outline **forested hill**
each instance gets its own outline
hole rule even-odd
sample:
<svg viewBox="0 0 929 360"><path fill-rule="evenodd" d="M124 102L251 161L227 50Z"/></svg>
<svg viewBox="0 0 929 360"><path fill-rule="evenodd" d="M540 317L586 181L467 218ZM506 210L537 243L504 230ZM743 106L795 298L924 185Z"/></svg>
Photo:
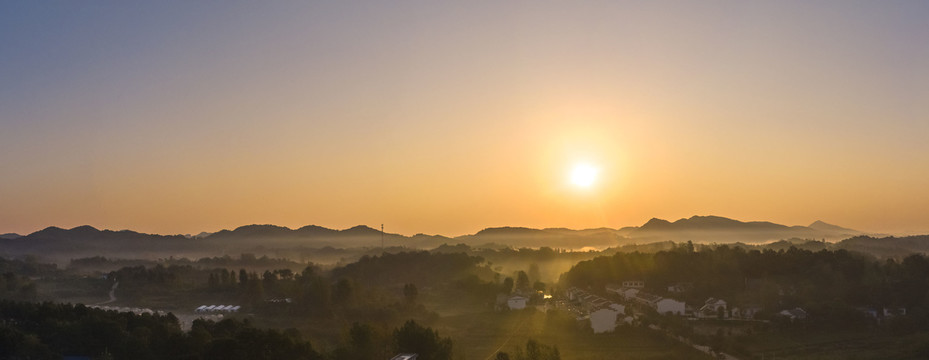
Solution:
<svg viewBox="0 0 929 360"><path fill-rule="evenodd" d="M925 237L885 238L870 237L862 232L817 221L808 226L789 226L760 221L747 222L715 216L694 216L672 222L655 218L640 226L617 229L603 228L576 230L561 228L536 229L521 227L500 227L484 229L474 234L455 237L419 234L412 236L388 233L363 225L341 230L310 225L295 229L272 225L248 225L212 233L201 233L194 236L145 234L129 230L115 231L83 226L67 229L51 227L20 237L0 237L0 256L40 255L47 260L63 262L73 258L89 257L98 255L117 258L207 257L222 254L257 253L278 256L307 248L320 249L379 248L432 249L445 244L463 244L473 247L494 248L507 247L520 248L525 247L534 248L547 247L572 250L602 249L627 245L671 242L764 244L793 238L792 244L809 240L833 242L850 239L831 246L853 250L872 252L880 256L895 256L912 252L927 252Z"/></svg>
<svg viewBox="0 0 929 360"><path fill-rule="evenodd" d="M899 260L882 261L844 250L814 252L793 248L783 251L752 251L724 246L696 251L685 245L672 250L653 253L620 253L580 262L563 276L561 285L589 289L602 289L609 284L618 284L627 280L644 280L648 291L658 295L679 298L690 304L698 304L709 298L724 298L734 307L758 306L771 314L786 308L802 307L825 323L853 325L846 322L864 320L859 308L904 308L919 319L914 319L924 329L929 329L929 260L923 255L911 255ZM679 284L686 284L685 290L671 293L669 287Z"/></svg>

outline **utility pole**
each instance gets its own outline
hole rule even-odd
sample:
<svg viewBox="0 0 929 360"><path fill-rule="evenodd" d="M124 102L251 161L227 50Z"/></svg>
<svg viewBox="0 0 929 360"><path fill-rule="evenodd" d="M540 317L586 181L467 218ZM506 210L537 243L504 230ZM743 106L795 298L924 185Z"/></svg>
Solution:
<svg viewBox="0 0 929 360"><path fill-rule="evenodd" d="M382 252L384 249L384 226L385 225L381 224L381 244Z"/></svg>

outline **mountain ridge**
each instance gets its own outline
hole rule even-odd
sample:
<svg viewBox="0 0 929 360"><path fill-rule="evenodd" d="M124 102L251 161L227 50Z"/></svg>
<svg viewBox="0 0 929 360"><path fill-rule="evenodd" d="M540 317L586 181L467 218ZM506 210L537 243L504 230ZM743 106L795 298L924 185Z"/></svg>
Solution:
<svg viewBox="0 0 929 360"><path fill-rule="evenodd" d="M416 249L432 249L444 244L463 244L479 247L546 247L577 250L594 249L667 241L705 243L731 243L742 242L752 244L768 243L786 239L801 239L837 241L858 236L874 235L830 224L817 220L809 226L788 226L765 221L742 221L714 215L696 215L672 221L652 218L640 226L629 226L617 229L605 227L578 230L560 227L538 229L518 226L489 227L472 234L453 237L419 234L411 236L382 232L365 224L343 229L332 229L317 225L307 225L296 229L270 224L250 224L211 233L203 232L195 236L146 234L129 230L100 230L87 224L68 229L53 226L13 239L0 238L0 254L26 254L66 253L73 257L81 255L114 254L125 256L148 254L152 256L195 256L217 251L224 253L240 253L328 247L337 248L362 248L397 247Z"/></svg>
<svg viewBox="0 0 929 360"><path fill-rule="evenodd" d="M452 239L489 236L527 236L550 237L599 234L610 233L615 234L630 233L634 235L658 231L692 232L697 231L763 231L767 230L790 231L806 231L815 230L829 232L843 232L850 237L869 234L864 232L827 223L817 220L808 226L795 225L791 226L765 221L742 221L714 215L695 215L689 218L682 218L672 222L658 218L652 218L640 226L628 226L616 229L605 227L585 229L573 229L560 227L536 229L536 228L513 226L491 227L485 228L473 234L449 237L438 234L425 236ZM365 225L358 225L344 229L334 229L316 225L307 225L296 229L272 224L250 224L237 227L231 230L225 229L213 233L205 232L185 238L204 240L238 237L269 237L282 236L297 237L380 236L382 231ZM0 239L25 238L33 239L62 236L76 238L91 236L113 237L115 233L130 236L166 237L174 238L182 235L147 234L129 230L101 230L89 225L82 225L69 229L52 226L26 235L10 234L0 235ZM409 236L384 232L385 236L410 239L416 237L422 238L424 234Z"/></svg>

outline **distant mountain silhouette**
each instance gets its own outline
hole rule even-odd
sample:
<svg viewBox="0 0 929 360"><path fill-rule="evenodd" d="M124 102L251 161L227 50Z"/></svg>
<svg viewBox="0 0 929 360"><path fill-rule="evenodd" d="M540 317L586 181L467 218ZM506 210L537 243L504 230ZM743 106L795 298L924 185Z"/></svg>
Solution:
<svg viewBox="0 0 929 360"><path fill-rule="evenodd" d="M516 247L546 247L577 249L588 247L604 248L618 245L621 239L616 230L605 228L578 230L563 228L536 229L523 227L496 227L482 230L473 235L465 235L454 238L454 242L480 247L497 247L492 244L498 244Z"/></svg>
<svg viewBox="0 0 929 360"><path fill-rule="evenodd" d="M418 234L410 237L388 233L364 225L338 230L315 225L308 225L294 230L284 226L255 224L211 233L202 233L195 236L145 234L127 230L120 231L100 230L88 225L67 229L51 227L23 236L8 235L0 236L0 256L28 254L55 255L65 259L101 255L128 258L185 257L215 256L219 254L262 253L277 253L310 248L368 248L375 252L382 244L388 248L400 248L433 249L443 244L464 244L474 248L527 247L547 247L569 249L602 248L641 244L693 241L697 243L734 243L757 244L789 239L799 239L777 246L786 246L824 239L835 241L849 238L848 246L855 248L872 248L887 252L894 252L888 246L909 249L921 248L921 240L878 239L864 237L862 232L818 221L808 226L788 226L762 221L745 222L718 216L693 216L672 222L654 217L639 227L625 227L620 229L600 228L576 230L565 228L496 227L483 229L472 235L465 235L452 238L439 235Z"/></svg>
<svg viewBox="0 0 929 360"><path fill-rule="evenodd" d="M296 233L300 234L304 236L332 236L340 232L337 230L331 229L315 225L307 225L296 230Z"/></svg>
<svg viewBox="0 0 929 360"><path fill-rule="evenodd" d="M176 252L186 250L192 241L181 235L154 235L125 230L120 231L100 230L88 225L84 225L70 229L64 229L54 226L14 239L0 239L0 251L7 254L34 254L52 256L56 254L71 254L76 257L84 254L121 253L128 253L137 254L142 257L168 249Z"/></svg>
<svg viewBox="0 0 929 360"><path fill-rule="evenodd" d="M925 254L929 253L929 235L919 235L915 236L895 237L881 237L859 236L847 239L838 243L837 247L849 250L870 253L881 257L905 256L914 253L920 253Z"/></svg>
<svg viewBox="0 0 929 360"><path fill-rule="evenodd" d="M23 236L15 233L7 233L5 234L0 234L0 239L14 239L22 237Z"/></svg>
<svg viewBox="0 0 929 360"><path fill-rule="evenodd" d="M261 246L267 248L310 247L316 248L328 246L337 248L342 247L379 247L381 243L381 231L367 226L361 225L342 230L336 230L314 225L305 226L295 230L285 227L273 225L247 225L231 230L223 230L208 236L203 239L205 243L226 247ZM405 245L408 238L398 234L385 233L383 238L386 246L400 246Z"/></svg>
<svg viewBox="0 0 929 360"><path fill-rule="evenodd" d="M381 236L381 231L369 227L364 225L359 225L348 229L342 230L338 233L345 235L356 236Z"/></svg>
<svg viewBox="0 0 929 360"><path fill-rule="evenodd" d="M494 228L487 228L480 231L473 236L540 236L538 235L544 236L552 233L543 230L521 227L498 227Z"/></svg>
<svg viewBox="0 0 929 360"><path fill-rule="evenodd" d="M851 229L846 228L835 225L829 224L819 220L818 220L807 227L823 231L827 231L843 233L852 234L862 234L862 232Z"/></svg>
<svg viewBox="0 0 929 360"><path fill-rule="evenodd" d="M641 231L677 231L708 230L781 230L790 228L790 227L769 222L744 222L723 217L715 216L693 216L690 218L684 219L680 219L672 223L665 220L654 218L649 221L637 230Z"/></svg>
<svg viewBox="0 0 929 360"><path fill-rule="evenodd" d="M741 242L750 243L767 242L793 238L808 239L825 239L835 241L854 236L864 234L862 232L831 225L818 221L811 226L788 226L765 221L755 221L745 222L718 216L693 216L672 222L666 220L654 218L637 228L624 228L619 232L627 238L639 241L675 241L714 242L718 243Z"/></svg>

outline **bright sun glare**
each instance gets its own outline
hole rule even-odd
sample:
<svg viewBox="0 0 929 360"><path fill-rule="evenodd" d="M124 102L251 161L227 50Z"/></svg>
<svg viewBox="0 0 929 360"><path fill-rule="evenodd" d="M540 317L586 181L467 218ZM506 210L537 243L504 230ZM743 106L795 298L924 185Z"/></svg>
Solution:
<svg viewBox="0 0 929 360"><path fill-rule="evenodd" d="M571 172L570 179L571 183L576 186L584 188L588 188L593 185L596 179L598 173L598 169L588 164L577 164Z"/></svg>

